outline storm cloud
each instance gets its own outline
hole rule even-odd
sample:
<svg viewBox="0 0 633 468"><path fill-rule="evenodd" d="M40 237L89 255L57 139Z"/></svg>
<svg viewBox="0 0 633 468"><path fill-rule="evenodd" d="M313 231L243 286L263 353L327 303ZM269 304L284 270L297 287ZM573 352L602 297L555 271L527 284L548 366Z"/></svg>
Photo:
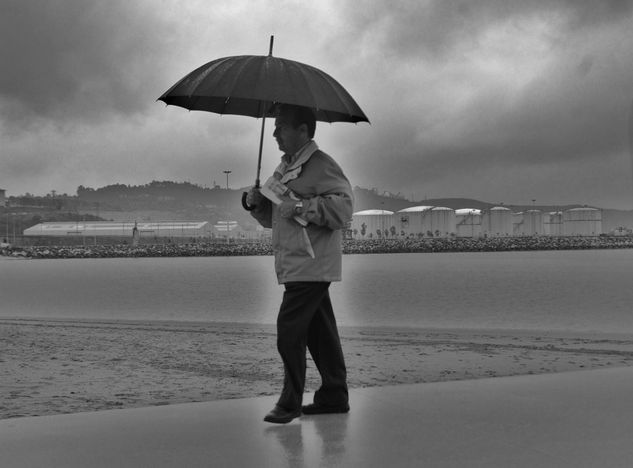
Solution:
<svg viewBox="0 0 633 468"><path fill-rule="evenodd" d="M116 115L129 115L140 114L152 104L153 91L147 84L155 67L155 62L168 46L168 35L151 8L140 9L141 3L118 0L103 2L94 2L79 0L2 1L0 57L4 65L0 80L0 96L3 122L10 127L30 125L47 120L60 125L70 122L98 122Z"/></svg>
<svg viewBox="0 0 633 468"><path fill-rule="evenodd" d="M72 193L78 185L99 186L118 182L143 184L155 179L188 180L206 186L230 168L233 187L252 184L260 123L253 119L189 112L157 103L155 99L188 71L219 56L268 53L268 36L275 34L275 55L311 64L331 74L349 90L372 121L370 125L320 125L316 137L320 146L339 160L355 185L374 187L415 198L456 196L520 204L537 197L541 203L580 203L627 208L633 207L632 164L629 139L633 96L633 1L507 1L503 0L382 2L378 0L301 2L295 1L248 2L98 1L0 0L0 58L5 65L0 76L0 131L3 141L0 158L0 186L13 194L54 190ZM269 135L265 143L264 174L275 166L279 154Z"/></svg>

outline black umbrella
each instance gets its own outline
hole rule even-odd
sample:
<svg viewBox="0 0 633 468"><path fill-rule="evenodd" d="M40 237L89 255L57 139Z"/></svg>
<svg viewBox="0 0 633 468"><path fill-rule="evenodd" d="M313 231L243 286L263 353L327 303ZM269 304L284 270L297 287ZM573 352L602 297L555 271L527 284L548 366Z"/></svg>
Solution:
<svg viewBox="0 0 633 468"><path fill-rule="evenodd" d="M222 114L233 114L262 118L262 124L255 186L260 187L260 177L265 118L271 116L275 104L290 104L308 107L314 110L317 120L327 122L370 122L364 113L348 92L331 76L316 68L302 63L272 56L273 39L271 35L269 56L254 56L250 55L225 57L210 62L191 72L166 91L159 99L169 105L175 105L191 110L199 110Z"/></svg>

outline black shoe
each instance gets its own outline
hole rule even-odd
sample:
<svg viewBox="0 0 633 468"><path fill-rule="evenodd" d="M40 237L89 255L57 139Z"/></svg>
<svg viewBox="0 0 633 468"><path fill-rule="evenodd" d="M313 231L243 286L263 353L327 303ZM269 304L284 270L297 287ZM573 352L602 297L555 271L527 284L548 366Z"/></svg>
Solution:
<svg viewBox="0 0 633 468"><path fill-rule="evenodd" d="M302 412L307 415L322 414L345 413L349 412L350 408L348 404L329 406L314 403L302 407Z"/></svg>
<svg viewBox="0 0 633 468"><path fill-rule="evenodd" d="M272 423L283 424L289 423L293 419L301 416L301 409L293 410L287 410L277 405L264 417L264 421Z"/></svg>

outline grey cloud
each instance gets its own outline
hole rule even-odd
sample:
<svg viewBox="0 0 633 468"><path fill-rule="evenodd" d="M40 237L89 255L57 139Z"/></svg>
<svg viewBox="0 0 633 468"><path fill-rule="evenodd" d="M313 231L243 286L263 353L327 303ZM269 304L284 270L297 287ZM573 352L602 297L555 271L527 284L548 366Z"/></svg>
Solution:
<svg viewBox="0 0 633 468"><path fill-rule="evenodd" d="M560 3L569 9L570 14L569 27L573 29L598 26L604 23L626 21L631 15L633 11L633 1L629 0L611 0L595 1L587 0L581 1L569 0L565 0Z"/></svg>
<svg viewBox="0 0 633 468"><path fill-rule="evenodd" d="M324 15L316 18L298 2L285 2L312 19L298 22L292 7L275 13L273 8L261 6L255 21L241 11L207 9L207 5L149 0L14 0L0 0L0 59L4 64L0 80L0 131L4 133L0 173L4 176L3 188L21 177L32 191L35 177L48 189L72 190L78 185L105 184L119 181L145 183L154 178L191 178L195 181L223 180L222 169L232 169L231 184L252 183L258 139L259 121L199 114L165 108L155 99L181 76L208 59L241 53L266 53L268 34L276 33L275 52L320 67L342 82L373 121L355 128L333 124L331 142L320 129L317 138L324 150L342 158L353 182L395 191L464 196L484 196L505 200L535 191L534 186L559 188L555 179L572 172L599 194L601 182L609 186L609 171L630 174L630 165L623 166L633 90L633 35L623 26L630 21L633 1L531 0L406 1L390 2L371 0L330 3L336 11L322 12L317 1L312 8ZM512 51L480 40L497 25L523 24L523 19L555 18L557 28L544 28L552 37L526 31L526 41L517 43L529 49L533 38L544 51L541 62L531 49L526 58L538 64L530 78L515 87L508 77L518 76ZM266 128L265 175L274 167L278 152ZM42 123L33 133L20 130ZM52 184L57 184L70 179L70 189ZM575 193L584 193L579 181ZM131 121L142 123L133 131ZM281 31L273 27L288 23Z"/></svg>
<svg viewBox="0 0 633 468"><path fill-rule="evenodd" d="M41 119L52 119L60 126L67 122L100 121L112 114L133 114L154 102L156 91L145 88L144 77L154 69L152 58L161 47L165 47L168 36L148 7L142 12L137 9L137 3L124 0L110 0L106 2L79 0L52 1L48 0L4 0L0 19L3 39L0 43L0 59L4 65L0 80L0 117L8 127L27 126Z"/></svg>
<svg viewBox="0 0 633 468"><path fill-rule="evenodd" d="M589 55L575 49L553 61L541 76L515 95L505 96L499 90L490 89L482 93L467 107L439 122L436 127L421 125L421 119L412 119L413 112L406 114L405 118L377 119L373 129L376 134L362 148L361 153L383 155L383 159L372 161L372 171L388 182L390 188L438 187L438 180L468 180L468 174L490 175L490 188L507 174L512 174L516 186L532 187L536 180L522 178L520 174L540 174L540 184L561 188L560 181L571 190L572 183L565 180L565 174L582 167L594 176L585 191L612 190L608 171L621 165L619 172L630 173L627 147L633 89L633 55L630 38L626 38L616 59L608 54L614 45L611 38ZM446 191L472 190L481 183L473 181L472 187L446 185ZM510 194L511 187L498 185L498 192ZM578 193L584 190L579 182L574 188ZM423 116L426 110L422 107L418 113ZM595 170L588 169L592 164L596 166Z"/></svg>
<svg viewBox="0 0 633 468"><path fill-rule="evenodd" d="M534 14L564 18L563 27L576 32L608 23L625 21L630 18L633 10L633 0L607 0L603 1L581 0L520 0L516 1L500 0L436 0L423 5L417 0L393 2L377 2L373 0L360 0L343 5L344 14L350 18L348 31L361 38L369 38L369 42L378 41L389 52L385 55L397 55L403 58L415 58L432 61L440 59L452 53L462 44L476 42L480 34L493 24L504 21L519 19Z"/></svg>
<svg viewBox="0 0 633 468"><path fill-rule="evenodd" d="M610 7L596 7L593 2L547 2L548 6L571 10L568 14L576 26L568 31L554 53L556 57L540 77L516 94L504 99L503 92L496 89L483 90L466 109L448 119L446 126L454 127L443 130L453 138L440 141L434 140L433 132L422 128L413 136L414 130L407 138L416 138L420 145L418 155L427 163L442 161L451 154L456 166L462 168L470 164L500 168L509 161L523 165L538 164L545 159L572 161L625 151L629 108L633 93L633 59L631 34L619 38L613 33L600 44L592 44L594 30L599 27L606 28L606 22L623 20L622 14L630 14L630 2L606 2ZM478 5L485 5L491 12L496 5L500 11L499 15L507 14L499 1L469 3L468 10L475 10ZM520 9L534 8L535 2L525 2ZM449 8L454 2L440 2L439 8ZM384 145L389 148L391 137L387 133ZM585 23L586 29L580 30L580 22ZM486 16L481 10L477 15ZM626 31L621 25L618 30Z"/></svg>

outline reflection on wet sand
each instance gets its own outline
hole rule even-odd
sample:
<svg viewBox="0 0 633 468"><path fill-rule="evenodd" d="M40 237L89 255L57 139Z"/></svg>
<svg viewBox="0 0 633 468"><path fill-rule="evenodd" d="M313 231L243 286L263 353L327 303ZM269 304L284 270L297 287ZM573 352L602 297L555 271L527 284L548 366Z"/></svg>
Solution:
<svg viewBox="0 0 633 468"><path fill-rule="evenodd" d="M345 414L331 415L304 416L290 424L271 426L265 429L266 436L274 437L284 451L289 465L293 467L337 466L345 454L349 415Z"/></svg>

